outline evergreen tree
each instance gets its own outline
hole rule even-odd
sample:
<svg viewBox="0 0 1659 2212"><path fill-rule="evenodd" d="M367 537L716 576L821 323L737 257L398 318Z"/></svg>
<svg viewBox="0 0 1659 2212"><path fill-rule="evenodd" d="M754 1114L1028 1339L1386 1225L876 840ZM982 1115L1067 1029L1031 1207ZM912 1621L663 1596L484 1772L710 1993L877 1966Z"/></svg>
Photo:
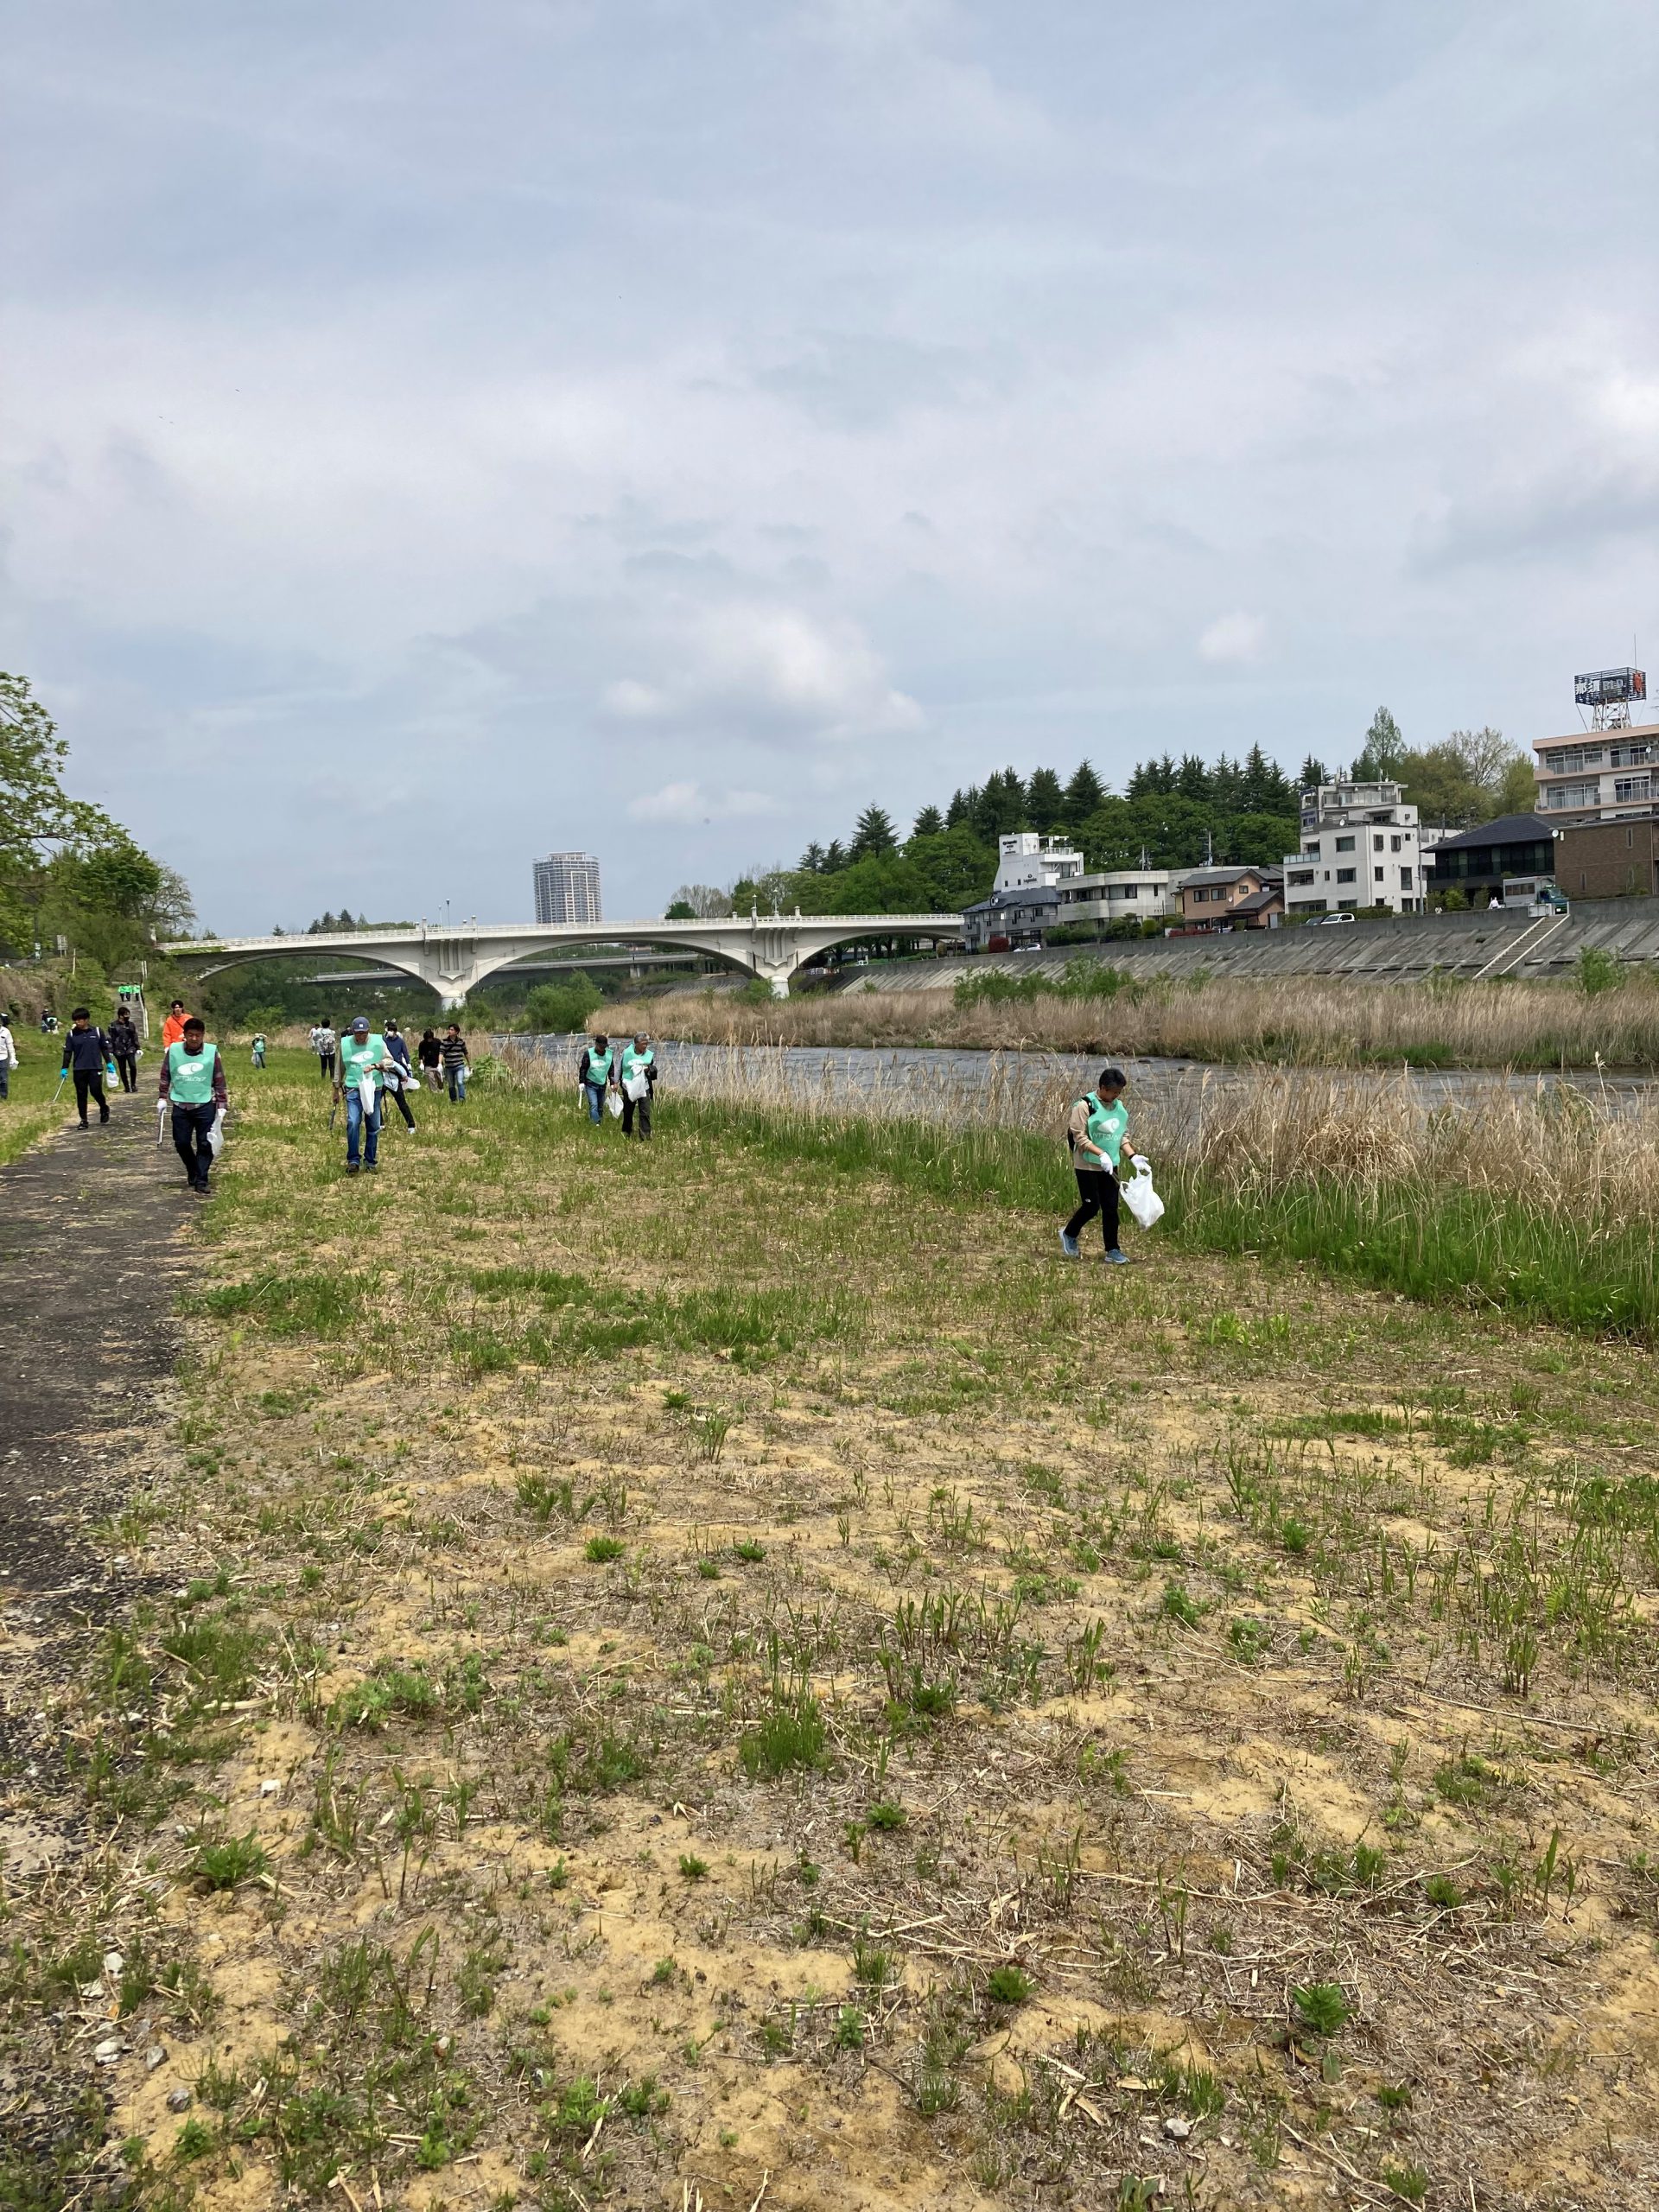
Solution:
<svg viewBox="0 0 1659 2212"><path fill-rule="evenodd" d="M1259 744L1254 744L1243 764L1238 806L1245 813L1282 814L1294 810L1296 796L1281 767L1265 757Z"/></svg>
<svg viewBox="0 0 1659 2212"><path fill-rule="evenodd" d="M1033 773L1027 789L1026 814L1030 828L1040 833L1052 832L1065 817L1065 795L1057 773L1050 768L1037 768Z"/></svg>
<svg viewBox="0 0 1659 2212"><path fill-rule="evenodd" d="M970 785L965 791L960 789L954 792L946 811L945 826L950 829L966 824L970 826L975 820L981 795L976 786Z"/></svg>
<svg viewBox="0 0 1659 2212"><path fill-rule="evenodd" d="M1245 772L1240 766L1224 753L1218 756L1210 776L1209 798L1218 813L1230 813L1239 809L1244 803Z"/></svg>
<svg viewBox="0 0 1659 2212"><path fill-rule="evenodd" d="M336 931L340 932L346 932L360 925L353 917L348 908L342 908L334 925Z"/></svg>
<svg viewBox="0 0 1659 2212"><path fill-rule="evenodd" d="M923 808L916 817L912 832L912 837L931 837L942 834L947 826L945 821L937 806L928 805Z"/></svg>
<svg viewBox="0 0 1659 2212"><path fill-rule="evenodd" d="M1073 825L1079 825L1093 815L1107 794L1090 764L1086 760L1080 763L1065 788L1064 819Z"/></svg>
<svg viewBox="0 0 1659 2212"><path fill-rule="evenodd" d="M824 864L823 849L816 841L809 844L798 864L800 871L805 873L818 874L823 872Z"/></svg>
<svg viewBox="0 0 1659 2212"><path fill-rule="evenodd" d="M973 825L985 842L994 845L1001 835L1020 829L1026 822L1027 798L1024 782L1011 766L988 778L975 810Z"/></svg>
<svg viewBox="0 0 1659 2212"><path fill-rule="evenodd" d="M898 840L891 817L880 805L871 804L858 817L850 849L851 861L855 861L894 851Z"/></svg>
<svg viewBox="0 0 1659 2212"><path fill-rule="evenodd" d="M1201 757L1194 754L1183 755L1173 788L1183 797L1198 803L1207 801L1212 796L1210 774Z"/></svg>
<svg viewBox="0 0 1659 2212"><path fill-rule="evenodd" d="M1330 782L1332 779L1323 762L1313 755L1306 756L1300 770L1298 782L1300 790L1308 790Z"/></svg>
<svg viewBox="0 0 1659 2212"><path fill-rule="evenodd" d="M837 840L833 840L825 849L823 858L823 874L837 874L849 865L849 854Z"/></svg>
<svg viewBox="0 0 1659 2212"><path fill-rule="evenodd" d="M1353 767L1354 780L1369 781L1398 779L1407 751L1402 734L1389 709L1379 706L1366 733L1364 746Z"/></svg>

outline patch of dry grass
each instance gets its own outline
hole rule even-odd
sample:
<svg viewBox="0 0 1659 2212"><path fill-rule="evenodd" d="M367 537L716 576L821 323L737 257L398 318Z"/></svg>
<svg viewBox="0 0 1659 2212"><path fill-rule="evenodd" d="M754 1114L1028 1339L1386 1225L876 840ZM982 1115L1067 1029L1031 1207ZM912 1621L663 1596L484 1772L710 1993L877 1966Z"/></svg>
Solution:
<svg viewBox="0 0 1659 2212"><path fill-rule="evenodd" d="M1498 1068L1659 1068L1659 990L1643 971L1632 971L1622 987L1592 995L1568 983L1350 983L1317 979L1141 981L1109 968L1109 947L1103 957L1106 989L962 1005L946 991L825 991L758 1007L729 995L677 993L633 1007L607 1006L601 1014L616 1034L643 1027L661 1036L722 1045L930 1046L1126 1056L1160 1055L1209 1061L1277 1061L1301 1065L1424 1065Z"/></svg>
<svg viewBox="0 0 1659 2212"><path fill-rule="evenodd" d="M1622 1349L1433 1311L1251 1262L1165 1253L1123 1275L1063 1263L1045 1214L868 1170L664 1093L654 1147L629 1148L556 1096L503 1086L459 1110L435 1100L372 1184L341 1180L314 1088L274 1080L227 1156L183 1403L118 1544L148 1590L77 1679L43 1698L88 1826L50 1876L7 1877L16 1930L6 2032L65 2093L102 2083L153 2202L463 2203L849 2206L1183 2202L1214 2208L1338 2201L1646 2207L1655 2192L1654 1598L1659 1578L1653 1376ZM114 2008L122 2051L90 2066Z"/></svg>

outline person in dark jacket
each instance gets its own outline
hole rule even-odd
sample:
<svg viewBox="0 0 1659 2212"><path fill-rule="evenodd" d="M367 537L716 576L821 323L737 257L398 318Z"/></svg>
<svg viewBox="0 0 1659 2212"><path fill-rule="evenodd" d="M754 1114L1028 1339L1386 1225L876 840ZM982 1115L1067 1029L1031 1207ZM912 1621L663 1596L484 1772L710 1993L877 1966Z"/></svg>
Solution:
<svg viewBox="0 0 1659 2212"><path fill-rule="evenodd" d="M416 1084L408 1045L396 1020L389 1018L384 1026L384 1042L387 1058L395 1064L395 1069L385 1070L385 1094L393 1099L409 1131L413 1134L416 1126L406 1096L406 1090Z"/></svg>
<svg viewBox="0 0 1659 2212"><path fill-rule="evenodd" d="M61 1073L73 1074L80 1127L89 1128L88 1099L95 1099L99 1106L100 1123L107 1123L111 1116L104 1088L105 1070L111 1053L109 1041L103 1031L92 1026L89 1010L85 1006L73 1010L71 1030L65 1036Z"/></svg>
<svg viewBox="0 0 1659 2212"><path fill-rule="evenodd" d="M204 1022L199 1016L187 1019L181 1039L162 1053L158 1094L164 1105L170 1105L174 1144L186 1168L191 1189L207 1195L213 1159L212 1136L216 1116L229 1109L222 1058L216 1046L206 1043Z"/></svg>
<svg viewBox="0 0 1659 2212"><path fill-rule="evenodd" d="M136 1092L137 1058L140 1048L139 1033L124 1004L116 1014L107 1039L116 1063L124 1092Z"/></svg>
<svg viewBox="0 0 1659 2212"><path fill-rule="evenodd" d="M441 1070L442 1054L441 1043L433 1029L429 1027L423 1030L417 1049L418 1060L427 1087L435 1090L443 1088Z"/></svg>

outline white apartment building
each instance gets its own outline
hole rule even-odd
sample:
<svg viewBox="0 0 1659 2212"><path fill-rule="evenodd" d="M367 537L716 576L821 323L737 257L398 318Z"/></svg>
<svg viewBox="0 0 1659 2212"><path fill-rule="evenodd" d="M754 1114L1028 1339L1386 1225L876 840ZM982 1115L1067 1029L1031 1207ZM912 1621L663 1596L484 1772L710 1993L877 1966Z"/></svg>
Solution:
<svg viewBox="0 0 1659 2212"><path fill-rule="evenodd" d="M1659 725L1627 725L1560 738L1535 741L1537 811L1555 825L1565 827L1601 821L1629 820L1653 815L1659 802Z"/></svg>
<svg viewBox="0 0 1659 2212"><path fill-rule="evenodd" d="M993 892L1033 887L1052 887L1065 879L1082 874L1085 866L1082 853L1068 846L1063 838L1042 836L1031 831L1004 834L999 837L999 863Z"/></svg>
<svg viewBox="0 0 1659 2212"><path fill-rule="evenodd" d="M590 924L602 920L599 860L588 852L553 853L533 863L536 921L541 923Z"/></svg>
<svg viewBox="0 0 1659 2212"><path fill-rule="evenodd" d="M1179 871L1142 868L1091 873L1066 877L1058 884L1056 923L1064 925L1111 923L1127 919L1140 922L1160 918L1179 911Z"/></svg>
<svg viewBox="0 0 1659 2212"><path fill-rule="evenodd" d="M1416 806L1403 803L1396 782L1325 784L1300 793L1301 849L1284 859L1286 912L1288 916L1386 906L1399 914L1424 912L1424 854L1441 833L1421 829Z"/></svg>

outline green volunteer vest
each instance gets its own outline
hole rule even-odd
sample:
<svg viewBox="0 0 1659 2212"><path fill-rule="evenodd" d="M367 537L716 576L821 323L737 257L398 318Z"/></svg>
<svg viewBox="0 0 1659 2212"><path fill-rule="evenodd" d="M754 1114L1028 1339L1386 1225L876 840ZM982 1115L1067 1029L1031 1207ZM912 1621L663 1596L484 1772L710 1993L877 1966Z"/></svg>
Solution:
<svg viewBox="0 0 1659 2212"><path fill-rule="evenodd" d="M621 1055L620 1071L623 1081L627 1083L639 1071L649 1075L654 1065L654 1054L650 1049L641 1054L630 1046L624 1048Z"/></svg>
<svg viewBox="0 0 1659 2212"><path fill-rule="evenodd" d="M587 1079L589 1083L602 1084L608 1080L613 1060L613 1052L608 1047L602 1055L594 1052L591 1046L588 1049L588 1060Z"/></svg>
<svg viewBox="0 0 1659 2212"><path fill-rule="evenodd" d="M1094 1092L1086 1095L1084 1103L1090 1108L1085 1131L1090 1142L1099 1147L1115 1169L1119 1166L1122 1140L1127 1127L1127 1109L1120 1100L1109 1107L1104 1106Z"/></svg>
<svg viewBox="0 0 1659 2212"><path fill-rule="evenodd" d="M372 1065L386 1056L384 1038L372 1033L359 1044L353 1039L347 1039L340 1046L340 1072L343 1084L356 1084L362 1073L372 1071L376 1090L384 1088L384 1078L379 1069Z"/></svg>
<svg viewBox="0 0 1659 2212"><path fill-rule="evenodd" d="M181 1041L174 1043L168 1051L170 1100L174 1104L196 1106L210 1103L213 1096L213 1080L218 1047L205 1042L200 1051L192 1056Z"/></svg>

